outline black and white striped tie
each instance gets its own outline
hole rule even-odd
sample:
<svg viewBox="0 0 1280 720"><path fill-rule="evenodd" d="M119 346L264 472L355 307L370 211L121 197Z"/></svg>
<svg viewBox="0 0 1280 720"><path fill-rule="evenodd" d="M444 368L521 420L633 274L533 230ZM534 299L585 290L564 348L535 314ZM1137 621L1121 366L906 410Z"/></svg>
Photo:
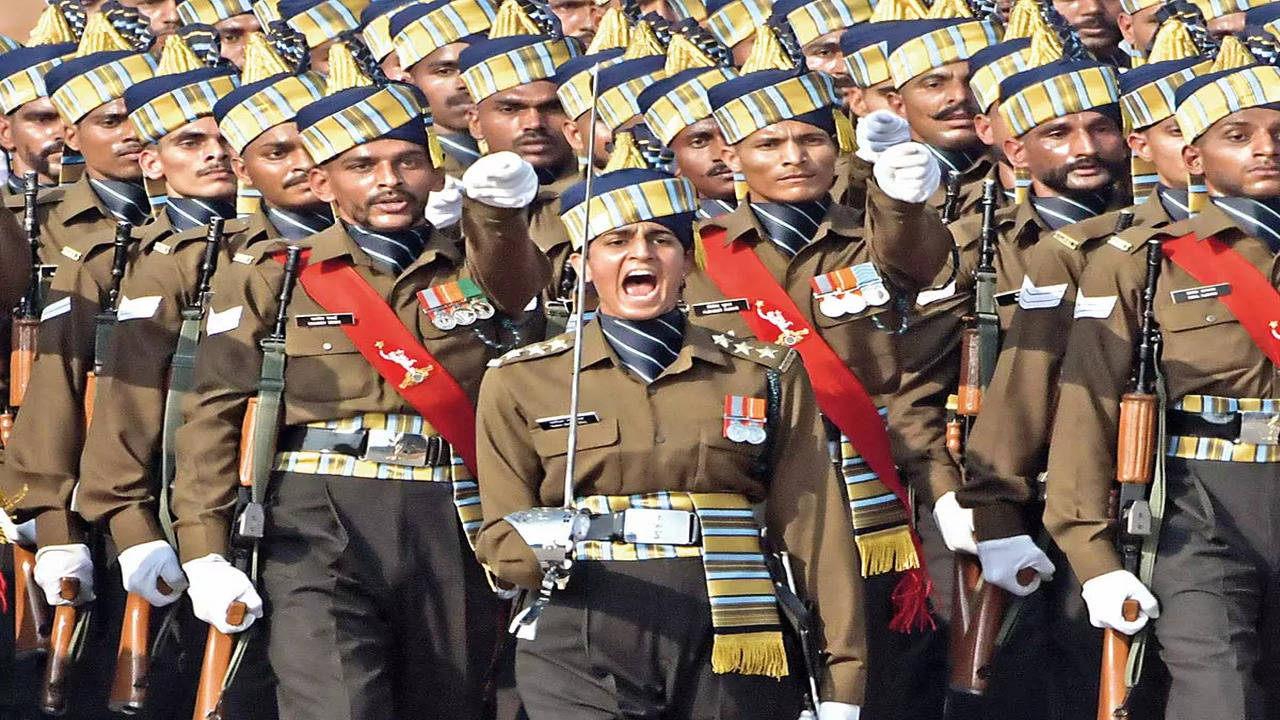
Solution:
<svg viewBox="0 0 1280 720"><path fill-rule="evenodd" d="M214 218L230 219L235 217L235 207L233 202L186 197L180 198L170 197L166 204L166 211L173 227L178 232L184 232L193 228L205 226Z"/></svg>
<svg viewBox="0 0 1280 720"><path fill-rule="evenodd" d="M327 211L295 211L266 206L265 211L268 219L272 225L283 238L290 241L301 241L324 230L333 224L332 215Z"/></svg>
<svg viewBox="0 0 1280 720"><path fill-rule="evenodd" d="M116 180L101 180L90 178L89 182L92 189L106 208L116 220L138 226L146 222L150 212L150 203L143 184Z"/></svg>
<svg viewBox="0 0 1280 720"><path fill-rule="evenodd" d="M1089 194L1069 199L1065 196L1037 197L1032 198L1033 205L1044 222L1053 230L1057 230L1068 225L1094 217L1105 211L1107 204L1106 198L1096 194Z"/></svg>
<svg viewBox="0 0 1280 720"><path fill-rule="evenodd" d="M680 311L672 311L653 319L642 321L629 321L600 313L601 330L625 367L644 380L646 384L658 377L677 357L683 343L684 319Z"/></svg>
<svg viewBox="0 0 1280 720"><path fill-rule="evenodd" d="M1280 198L1272 198L1264 201L1245 197L1215 197L1211 201L1232 219L1238 227L1250 235L1264 241L1274 253L1280 253Z"/></svg>
<svg viewBox="0 0 1280 720"><path fill-rule="evenodd" d="M750 207L769 239L778 246L789 256L793 256L813 240L819 226L824 219L830 203L829 199L804 203L751 203Z"/></svg>
<svg viewBox="0 0 1280 720"><path fill-rule="evenodd" d="M353 240L372 258L392 268L397 274L401 273L421 255L426 243L427 228L412 228L408 230L389 233L379 232L358 226L350 225L348 229Z"/></svg>

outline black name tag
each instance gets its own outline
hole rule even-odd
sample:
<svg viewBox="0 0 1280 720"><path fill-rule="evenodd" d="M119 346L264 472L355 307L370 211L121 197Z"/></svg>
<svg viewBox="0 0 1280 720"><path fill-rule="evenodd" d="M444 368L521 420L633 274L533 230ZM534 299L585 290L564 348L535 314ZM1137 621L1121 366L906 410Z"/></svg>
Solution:
<svg viewBox="0 0 1280 720"><path fill-rule="evenodd" d="M1213 285L1203 286L1173 291L1171 293L1172 300L1175 304L1199 300L1215 298L1231 294L1231 285L1227 282Z"/></svg>
<svg viewBox="0 0 1280 720"><path fill-rule="evenodd" d="M538 419L535 421L542 430L564 429L570 426L570 415L562 415ZM600 416L594 412L586 412L577 414L577 422L578 426L600 423Z"/></svg>
<svg viewBox="0 0 1280 720"><path fill-rule="evenodd" d="M1017 303L1019 298L1020 290L1014 290L994 295L994 299L999 306L1009 306Z"/></svg>
<svg viewBox="0 0 1280 720"><path fill-rule="evenodd" d="M295 320L298 327L308 328L340 326L345 325L353 325L355 322L355 317L353 313L327 313L325 314L319 314L299 315L295 316Z"/></svg>
<svg viewBox="0 0 1280 720"><path fill-rule="evenodd" d="M698 303L691 306L696 316L707 316L745 311L750 309L750 304L747 298L737 298L719 301Z"/></svg>

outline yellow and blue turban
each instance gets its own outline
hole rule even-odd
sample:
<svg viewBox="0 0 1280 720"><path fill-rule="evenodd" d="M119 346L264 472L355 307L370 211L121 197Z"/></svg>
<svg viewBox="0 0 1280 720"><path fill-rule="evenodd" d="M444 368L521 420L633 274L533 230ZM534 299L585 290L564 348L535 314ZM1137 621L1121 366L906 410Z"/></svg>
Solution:
<svg viewBox="0 0 1280 720"><path fill-rule="evenodd" d="M183 0L177 6L177 12L182 24L204 24L213 25L241 14L253 13L252 0Z"/></svg>
<svg viewBox="0 0 1280 720"><path fill-rule="evenodd" d="M62 43L51 45L19 48L0 55L0 113L9 114L31 101L48 96L45 80L48 73L76 51L75 43Z"/></svg>
<svg viewBox="0 0 1280 720"><path fill-rule="evenodd" d="M772 22L785 21L791 28L798 43L803 46L826 34L852 27L869 19L872 13L872 4L866 0L779 0L772 5Z"/></svg>
<svg viewBox="0 0 1280 720"><path fill-rule="evenodd" d="M550 81L556 77L557 69L578 54L577 45L565 39L543 35L515 35L501 38L480 40L472 44L460 54L459 61L463 81L473 101L478 103L493 95L518 86L538 81Z"/></svg>
<svg viewBox="0 0 1280 720"><path fill-rule="evenodd" d="M1035 127L1053 119L1085 111L1094 111L1109 115L1120 125L1119 104L1119 82L1115 67L1091 61L1075 60L1059 60L1011 76L1000 83L1000 109L1014 136L1019 137Z"/></svg>
<svg viewBox="0 0 1280 720"><path fill-rule="evenodd" d="M738 77L733 69L721 67L688 69L655 82L641 92L637 100L645 119L645 125L664 144L668 145L681 131L702 120L712 117L712 110L708 94L711 88Z"/></svg>
<svg viewBox="0 0 1280 720"><path fill-rule="evenodd" d="M761 70L715 85L706 92L718 125L726 143L732 145L741 141L756 131L785 120L796 120L814 125L835 135L837 131L833 110L838 104L838 99L831 77L824 73L781 70Z"/></svg>
<svg viewBox="0 0 1280 720"><path fill-rule="evenodd" d="M763 25L768 21L771 11L770 3L766 0L713 0L707 4L708 17L705 23L706 27L725 47L730 49L753 36L757 27Z"/></svg>
<svg viewBox="0 0 1280 720"><path fill-rule="evenodd" d="M407 69L445 45L476 40L488 31L496 15L496 7L488 0L437 0L430 3L413 5L395 14L390 21L390 32L402 66Z"/></svg>
<svg viewBox="0 0 1280 720"><path fill-rule="evenodd" d="M278 11L283 20L304 35L310 48L317 47L347 31L354 30L360 27L360 16L370 0L279 0Z"/></svg>
<svg viewBox="0 0 1280 720"><path fill-rule="evenodd" d="M1032 63L1031 40L1027 38L1017 38L988 46L969 59L970 80L969 86L977 102L978 111L986 114L999 98L999 85L1006 78L1031 68Z"/></svg>
<svg viewBox="0 0 1280 720"><path fill-rule="evenodd" d="M699 205L696 190L688 180L650 169L628 168L600 174L592 179L592 195L589 201L586 196L586 182L578 183L565 191L561 199L561 218L575 249L608 232L641 222L655 222L670 229L687 249L692 246L694 217Z"/></svg>
<svg viewBox="0 0 1280 720"><path fill-rule="evenodd" d="M909 32L897 32L890 42L888 59L890 71L895 87L900 88L911 80L935 69L954 63L966 61L987 46L1000 42L1000 28L990 21L969 19L913 20Z"/></svg>
<svg viewBox="0 0 1280 720"><path fill-rule="evenodd" d="M390 26L393 16L401 10L414 3L415 0L373 0L362 12L360 16L361 37L376 61L381 62L395 50L394 39Z"/></svg>
<svg viewBox="0 0 1280 720"><path fill-rule="evenodd" d="M45 77L45 83L52 100L66 124L76 124L96 108L123 97L126 89L153 77L157 66L157 59L148 54L123 51L93 53L68 60L51 69Z"/></svg>
<svg viewBox="0 0 1280 720"><path fill-rule="evenodd" d="M427 126L424 119L428 114L426 100L417 88L400 82L342 90L307 105L299 110L295 118L303 141L314 162L322 164L357 146L382 139L399 139L428 147Z"/></svg>

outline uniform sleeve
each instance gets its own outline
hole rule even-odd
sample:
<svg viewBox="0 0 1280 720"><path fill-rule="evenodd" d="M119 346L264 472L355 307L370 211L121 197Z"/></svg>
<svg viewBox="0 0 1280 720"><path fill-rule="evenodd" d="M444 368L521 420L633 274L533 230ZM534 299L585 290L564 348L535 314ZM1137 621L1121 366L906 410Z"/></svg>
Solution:
<svg viewBox="0 0 1280 720"><path fill-rule="evenodd" d="M121 284L120 320L112 331L105 372L98 382L94 418L87 433L80 465L82 491L93 496L89 506L94 509L92 521L107 521L117 545L122 548L163 538L157 519L158 480L153 473L154 460L159 454L168 370L177 339L181 306L184 301L183 281L170 255L154 254L137 258Z"/></svg>
<svg viewBox="0 0 1280 720"><path fill-rule="evenodd" d="M951 256L952 236L936 211L924 204L907 203L891 198L872 180L868 185L866 229L874 262L900 289L914 291L930 286Z"/></svg>
<svg viewBox="0 0 1280 720"><path fill-rule="evenodd" d="M11 448L6 458L7 485L28 489L21 508L36 518L39 545L63 544L82 541L81 532L69 509L77 480L86 422L84 403L87 372L92 368L92 352L95 317L98 311L98 289L84 263L63 264L51 288L40 325L36 359L22 407L18 413L11 437Z"/></svg>
<svg viewBox="0 0 1280 720"><path fill-rule="evenodd" d="M1037 263L1026 274L1039 287L1067 286L1055 306L1018 306L1004 337L992 380L984 394L982 409L966 443L966 485L956 494L960 505L974 509L975 536L981 541L1028 533L1024 516L1027 504L1035 499L1034 482L1046 463L1053 410L1056 403L1060 360L1072 322L1077 279L1083 266L1083 255L1077 250L1068 249L1050 240L1039 248Z"/></svg>
<svg viewBox="0 0 1280 720"><path fill-rule="evenodd" d="M467 262L477 283L496 307L507 315L518 316L524 308L549 282L551 270L548 260L531 239L527 214L523 208L511 209L496 208L466 197L463 206L463 233L466 243Z"/></svg>
<svg viewBox="0 0 1280 720"><path fill-rule="evenodd" d="M827 676L822 680L824 699L860 705L865 701L867 662L866 634L860 563L844 489L837 477L827 449L826 435L807 376L797 362L783 377L783 429L774 450L774 474L770 483L766 511L766 527L780 530L784 545L793 558L801 596L811 599L821 620L823 648L827 654Z"/></svg>
<svg viewBox="0 0 1280 720"><path fill-rule="evenodd" d="M211 554L227 555L237 491L241 430L249 399L256 395L262 360L259 340L267 334L274 319L276 294L259 270L234 264L214 274L211 313L237 318L234 327L208 328L197 355L192 388L184 400L185 421L176 434L177 467L172 502L180 554L184 562Z"/></svg>
<svg viewBox="0 0 1280 720"><path fill-rule="evenodd" d="M533 589L540 585L543 573L531 550L511 525L503 519L510 513L542 505L537 488L544 474L540 459L533 445L527 421L507 387L510 374L499 368L487 373L481 385L478 404L477 471L483 517L483 524L477 539L476 550L479 561L500 579L518 586Z"/></svg>
<svg viewBox="0 0 1280 720"><path fill-rule="evenodd" d="M31 273L29 248L15 215L6 208L0 206L0 396L7 399L8 391L10 337L12 317L9 309L16 306L26 289Z"/></svg>
<svg viewBox="0 0 1280 720"><path fill-rule="evenodd" d="M1060 393L1049 450L1045 525L1068 558L1081 582L1122 567L1113 545L1108 499L1114 482L1120 396L1126 391L1137 331L1145 252L1129 255L1104 247L1085 270L1080 282L1080 293L1092 298L1116 298L1114 307L1103 318L1101 312L1074 320L1062 364Z"/></svg>

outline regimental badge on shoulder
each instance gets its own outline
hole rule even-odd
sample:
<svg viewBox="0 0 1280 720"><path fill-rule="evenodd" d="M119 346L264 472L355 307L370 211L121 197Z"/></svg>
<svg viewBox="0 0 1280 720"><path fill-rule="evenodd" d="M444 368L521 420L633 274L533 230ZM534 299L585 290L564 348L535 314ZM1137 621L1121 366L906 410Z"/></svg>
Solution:
<svg viewBox="0 0 1280 720"><path fill-rule="evenodd" d="M727 395L724 402L723 431L724 437L736 443L763 444L767 437L766 426L766 400L761 398Z"/></svg>
<svg viewBox="0 0 1280 720"><path fill-rule="evenodd" d="M889 302L890 295L873 263L868 262L844 268L811 278L811 285L821 313L830 319L859 314L869 307L882 306Z"/></svg>
<svg viewBox="0 0 1280 720"><path fill-rule="evenodd" d="M435 286L418 292L417 296L424 310L430 317L434 326L443 331L447 331L459 326L469 326L480 320L486 320L494 316L495 308L487 299L476 283L471 278L463 278L458 281Z"/></svg>

